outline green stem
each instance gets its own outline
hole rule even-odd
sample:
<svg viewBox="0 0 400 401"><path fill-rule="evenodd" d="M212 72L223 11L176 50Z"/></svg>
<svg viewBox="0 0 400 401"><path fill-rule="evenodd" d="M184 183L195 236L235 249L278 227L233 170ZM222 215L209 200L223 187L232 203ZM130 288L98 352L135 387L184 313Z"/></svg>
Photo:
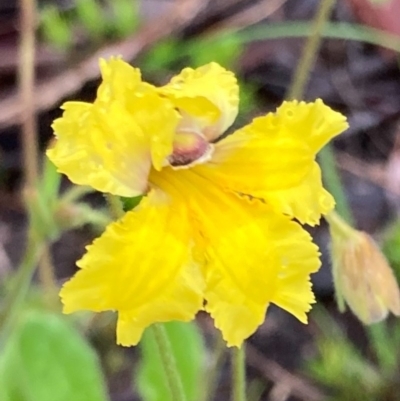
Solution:
<svg viewBox="0 0 400 401"><path fill-rule="evenodd" d="M42 251L41 256L39 263L39 277L40 281L43 285L46 290L46 294L48 298L50 306L53 304L55 294L57 294L58 290L58 286L56 282L56 279L54 271L54 267L52 262L52 258L50 250L50 244L47 244Z"/></svg>
<svg viewBox="0 0 400 401"><path fill-rule="evenodd" d="M33 274L45 247L45 243L37 241L32 235L29 235L27 247L23 258L18 269L10 290L7 294L3 302L2 312L0 315L0 345L4 344L13 328L16 321L22 305L27 295Z"/></svg>
<svg viewBox="0 0 400 401"><path fill-rule="evenodd" d="M67 203L72 203L78 200L84 196L90 193L94 193L94 189L90 187L84 186L73 186L65 192L62 196L60 200Z"/></svg>
<svg viewBox="0 0 400 401"><path fill-rule="evenodd" d="M343 217L349 224L354 225L354 221L349 203L346 196L341 180L340 176L337 169L333 148L329 143L319 153L319 162L321 166L323 174L325 184L327 188L332 194L335 199L336 203L336 209L339 215Z"/></svg>
<svg viewBox="0 0 400 401"><path fill-rule="evenodd" d="M186 401L186 397L184 392L182 383L181 379L176 363L170 342L164 327L162 324L154 324L149 328L152 332L157 344L158 349L162 362L171 394L171 399L174 401Z"/></svg>
<svg viewBox="0 0 400 401"><path fill-rule="evenodd" d="M211 366L207 370L208 374L205 378L205 382L204 389L201 395L200 401L208 401L213 400L218 385L218 381L221 372L222 366L226 358L226 344L221 335L217 333L214 347L212 349L212 362Z"/></svg>
<svg viewBox="0 0 400 401"><path fill-rule="evenodd" d="M232 349L232 378L233 382L232 395L232 401L246 401L246 384L245 361L245 343L240 348L236 347Z"/></svg>
<svg viewBox="0 0 400 401"><path fill-rule="evenodd" d="M300 99L303 95L305 86L307 82L311 68L321 42L323 30L325 24L329 18L330 13L335 3L335 0L321 0L317 13L313 21L311 33L306 42L302 55L295 72L293 82L288 95L288 99Z"/></svg>
<svg viewBox="0 0 400 401"><path fill-rule="evenodd" d="M117 196L109 194L105 195L107 201L110 212L112 216L115 220L117 220L123 216L124 214L123 206L120 198Z"/></svg>

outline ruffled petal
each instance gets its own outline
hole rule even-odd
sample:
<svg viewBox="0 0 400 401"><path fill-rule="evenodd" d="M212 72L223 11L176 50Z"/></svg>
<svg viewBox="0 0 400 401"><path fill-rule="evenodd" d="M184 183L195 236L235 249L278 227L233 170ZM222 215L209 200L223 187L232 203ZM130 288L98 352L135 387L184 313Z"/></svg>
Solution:
<svg viewBox="0 0 400 401"><path fill-rule="evenodd" d="M232 124L236 117L238 112L239 96L239 90L236 79L233 73L225 69L216 63L213 62L196 69L188 68L183 69L181 73L171 79L170 83L160 89L161 93L171 99L184 116L180 129L185 130L192 129L201 131L208 141L212 141L218 137Z"/></svg>
<svg viewBox="0 0 400 401"><path fill-rule="evenodd" d="M216 183L222 187L239 193L251 195L255 197L263 197L270 191L290 188L298 185L310 171L314 159L314 155L306 143L299 138L280 135L279 131L271 128L275 118L273 114L263 117L257 118L250 124L215 144L215 148L210 162L194 167L198 173Z"/></svg>
<svg viewBox="0 0 400 401"><path fill-rule="evenodd" d="M319 258L320 254L318 248L312 241L311 236L297 223L286 219L279 222L277 218L275 221L275 229L271 225L271 230L279 236L280 240L275 242L276 247L275 250L279 256L281 261L280 269L278 275L278 279L275 284L275 291L271 298L271 302L292 314L303 323L307 323L307 314L315 300L310 279L310 274L317 272L321 264Z"/></svg>
<svg viewBox="0 0 400 401"><path fill-rule="evenodd" d="M321 172L320 167L314 161L312 169L302 182L297 186L289 189L269 192L264 198L274 209L298 220L303 224L308 224L313 226L319 223L321 216L330 212L335 207L335 201L331 194L323 188L321 177Z"/></svg>
<svg viewBox="0 0 400 401"><path fill-rule="evenodd" d="M310 103L294 101L285 101L277 110L274 119L275 130L280 131L280 135L286 137L295 137L307 143L315 155L326 143L349 127L345 117L340 113L333 110L328 106L324 104L320 98L315 101ZM270 130L274 130L272 124Z"/></svg>
<svg viewBox="0 0 400 401"><path fill-rule="evenodd" d="M303 323L307 322L307 313L311 308L314 298L310 282L310 273L317 271L320 265L318 249L312 242L308 234L298 225L283 216L267 213L262 208L256 212L254 204L242 205L248 209L249 218L256 222L259 226L265 228L260 233L253 229L240 229L241 238L232 238L231 233L234 227L226 227L221 233L230 243L210 243L212 258L208 266L207 285L205 296L207 300L206 309L215 320L215 324L222 332L225 339L230 346L240 346L244 340L255 332L260 324L264 321L265 313L269 304L274 303L295 316ZM245 271L254 277L254 281L247 289L237 285L227 273L227 268L231 272ZM258 248L253 244L258 243ZM230 257L228 252L233 252ZM225 229L229 230L227 235Z"/></svg>
<svg viewBox="0 0 400 401"><path fill-rule="evenodd" d="M172 202L168 196L158 191L153 191L144 199L138 207L128 213L120 220L109 225L104 233L87 248L87 252L77 264L81 268L74 277L63 286L61 293L65 314L80 310L104 311L113 310L128 312L144 308L158 298L162 297L172 289L185 266L191 263L190 245L191 241L190 224L185 206L177 202Z"/></svg>
<svg viewBox="0 0 400 401"><path fill-rule="evenodd" d="M224 338L230 346L240 346L245 339L252 334L263 321L266 309L271 302L276 303L304 321L304 316L313 300L309 280L309 274L319 268L318 249L312 244L310 236L296 223L286 216L273 212L268 205L256 200L251 201L233 193L222 191L203 177L197 174L195 169L174 171L164 169L161 177L152 177L153 182L168 192L177 191L186 199L192 212L191 221L198 234L195 238L196 246L196 261L203 266L203 273L206 281L205 298L207 302L205 307L215 320L215 324L222 332Z"/></svg>
<svg viewBox="0 0 400 401"><path fill-rule="evenodd" d="M306 314L311 308L310 304L315 302L310 283L310 274L316 271L320 265L318 250L307 233L297 224L282 216L267 211L264 206L251 203L240 202L243 212L235 211L235 217L231 216L231 221L222 221L213 214L213 222L223 240L218 241L212 226L204 227L208 241L207 253L209 257L206 273L206 286L205 297L207 301L206 309L215 320L215 324L221 331L229 346L240 346L245 339L255 332L258 327L264 320L265 313L269 304L274 303L296 316L301 322L306 322ZM220 216L224 213L221 209Z"/></svg>
<svg viewBox="0 0 400 401"><path fill-rule="evenodd" d="M57 140L47 154L61 172L65 174L76 184L90 186L100 191L130 197L142 194L147 190L148 174L152 163L156 169L160 169L168 155L172 153L173 136L180 117L171 102L157 94L155 88L141 82L139 72L121 60L112 59L108 62L102 61L103 81L99 88L97 100L92 104L80 102L68 102L63 105L64 115L52 124Z"/></svg>
<svg viewBox="0 0 400 401"><path fill-rule="evenodd" d="M315 224L319 221L320 216L333 208L333 198L322 188L320 171L314 160L317 151L328 141L347 127L345 117L326 106L320 99L312 103L296 102L286 102L273 113L255 119L252 123L217 143L211 161L206 164L195 167L198 173L229 190L270 201L276 210L281 211L306 223Z"/></svg>
<svg viewBox="0 0 400 401"><path fill-rule="evenodd" d="M120 311L118 316L117 333L117 343L125 346L136 345L139 341L145 328L156 322L179 321L189 321L193 320L197 312L203 308L203 299L204 281L201 273L195 264L191 264L185 268L173 283L171 287L160 296L139 308L127 311Z"/></svg>

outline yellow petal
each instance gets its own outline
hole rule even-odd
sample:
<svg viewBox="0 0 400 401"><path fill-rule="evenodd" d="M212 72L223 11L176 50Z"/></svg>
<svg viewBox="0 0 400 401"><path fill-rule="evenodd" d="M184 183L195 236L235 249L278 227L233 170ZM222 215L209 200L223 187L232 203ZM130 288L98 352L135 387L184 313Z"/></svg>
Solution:
<svg viewBox="0 0 400 401"><path fill-rule="evenodd" d="M53 125L57 140L53 148L48 151L48 155L60 172L64 173L76 184L91 186L100 191L128 197L143 194L147 189L148 174L152 163L159 170L165 159L172 151L173 138L179 117L171 102L159 96L154 88L141 82L139 72L120 60L111 59L108 63L102 61L103 81L99 89L99 96L94 104L79 102L68 102L63 105L64 112L62 117L56 120Z"/></svg>
<svg viewBox="0 0 400 401"><path fill-rule="evenodd" d="M321 177L321 171L317 163L314 161L312 169L300 184L292 188L278 191L271 191L263 197L276 211L281 212L300 221L301 223L313 226L319 223L321 216L326 214L334 208L335 202L330 193L323 188Z"/></svg>
<svg viewBox="0 0 400 401"><path fill-rule="evenodd" d="M190 247L190 230L186 207L176 202L172 205L169 196L159 192L151 192L136 209L125 214L122 219L109 225L104 233L87 248L87 252L77 264L81 268L74 277L63 286L61 293L65 314L80 310L104 311L108 310L129 311L144 307L171 289L185 266L191 262Z"/></svg>
<svg viewBox="0 0 400 401"><path fill-rule="evenodd" d="M239 95L239 91L236 79L233 73L225 69L216 63L214 62L195 69L186 68L178 75L173 78L168 84L160 89L161 93L171 99L175 105L185 116L180 128L184 130L189 128L200 129L206 138L211 141L220 136L233 122L236 117L238 111Z"/></svg>
<svg viewBox="0 0 400 401"><path fill-rule="evenodd" d="M309 275L319 267L318 250L309 237L297 223L292 222L290 218L273 212L266 204L256 200L251 202L232 193L222 191L210 181L197 174L196 168L188 170L171 171L165 168L160 175L151 177L154 183L169 192L177 191L185 198L192 211L191 222L198 232L196 243L196 259L203 267L206 284L205 297L207 302L206 309L215 319L215 324L222 332L224 338L230 346L240 346L244 339L251 335L263 321L265 312L270 302L275 302L304 321L304 316L313 300L309 282Z"/></svg>
<svg viewBox="0 0 400 401"><path fill-rule="evenodd" d="M292 221L287 221L276 227L276 233L279 233L280 241L276 241L276 248L275 249L281 260L281 265L273 296L271 302L292 314L303 323L307 323L307 314L315 300L310 279L310 274L317 272L320 266L319 254L318 247L313 243L310 235L298 224Z"/></svg>
<svg viewBox="0 0 400 401"><path fill-rule="evenodd" d="M345 117L340 113L333 110L329 107L325 105L321 99L317 99L315 102L307 103L305 102L291 101L284 102L277 110L274 118L275 129L281 131L280 136L297 138L307 143L315 154L327 143L335 136L347 129L348 125Z"/></svg>
<svg viewBox="0 0 400 401"><path fill-rule="evenodd" d="M192 264L185 268L179 276L173 282L172 286L160 296L139 308L126 311L120 311L118 316L117 333L117 343L125 346L136 345L139 341L145 328L156 322L178 321L188 321L193 320L197 312L202 309L203 303L203 297L204 281L200 272L196 265Z"/></svg>
<svg viewBox="0 0 400 401"><path fill-rule="evenodd" d="M314 160L316 153L327 141L347 127L344 117L323 104L320 99L313 103L294 102L286 102L274 113L255 119L252 123L217 143L211 162L194 168L201 174L224 188L243 194L264 199L276 210L298 219L303 223L314 225L319 222L321 214L325 214L333 208L334 204L333 198L322 186L320 169Z"/></svg>
<svg viewBox="0 0 400 401"><path fill-rule="evenodd" d="M314 300L310 284L310 274L319 268L319 253L308 234L297 224L282 216L269 212L262 206L249 203L240 205L244 211L235 210L235 215L225 221L213 214L212 219L222 240L217 240L217 230L210 225L204 229L206 238L210 241L207 249L210 260L206 272L206 286L205 296L207 301L206 308L214 318L216 326L221 330L229 346L240 346L245 339L254 333L263 320L268 305L273 302L306 323L306 314ZM221 209L219 215L224 213Z"/></svg>
<svg viewBox="0 0 400 401"><path fill-rule="evenodd" d="M268 191L290 188L299 184L308 173L312 166L314 155L306 143L299 138L279 135L282 134L270 127L274 122L275 116L271 114L264 117L257 118L250 124L215 144L215 148L211 161L195 168L198 173L208 178L222 187L239 193L251 195L255 197L264 197Z"/></svg>
<svg viewBox="0 0 400 401"><path fill-rule="evenodd" d="M105 104L113 102L117 99L124 105L134 92L145 92L148 85L141 81L141 74L139 69L133 67L118 57L112 57L108 60L102 59L99 61L102 79L102 81L97 91L97 95L96 102Z"/></svg>

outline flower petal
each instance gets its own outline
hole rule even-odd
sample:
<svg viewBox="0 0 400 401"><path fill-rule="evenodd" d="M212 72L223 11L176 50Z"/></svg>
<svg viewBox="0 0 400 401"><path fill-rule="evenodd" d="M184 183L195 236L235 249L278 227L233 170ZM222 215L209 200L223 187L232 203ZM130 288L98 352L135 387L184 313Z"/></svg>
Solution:
<svg viewBox="0 0 400 401"><path fill-rule="evenodd" d="M240 193L251 195L255 197L264 197L268 191L290 188L299 184L308 173L311 168L314 156L307 144L299 138L280 135L280 131L274 131L271 126L276 118L271 114L264 117L257 118L250 124L215 144L215 148L210 162L195 167L196 171L224 188Z"/></svg>
<svg viewBox="0 0 400 401"><path fill-rule="evenodd" d="M218 241L212 236L212 227L205 227L209 240L209 263L207 267L205 296L207 301L206 309L213 316L216 325L222 332L229 346L240 346L245 339L255 332L258 326L263 322L266 310L270 303L274 303L296 316L301 322L306 322L306 313L311 309L310 304L314 302L314 297L310 287L309 275L317 270L320 264L318 249L312 242L310 236L297 224L282 216L266 211L264 206L243 202L243 219L237 219L238 211L235 211L235 217L231 216L231 221L222 221L213 214L214 223L224 241ZM220 215L225 213L220 209Z"/></svg>
<svg viewBox="0 0 400 401"><path fill-rule="evenodd" d="M332 208L332 200L329 194L321 188L320 177L314 163L316 152L328 141L347 127L345 117L326 106L320 99L312 103L307 103L294 101L286 102L273 113L254 119L252 123L217 143L210 163L195 167L197 171L223 187L239 193L267 199L270 191L289 190L297 191L300 185L309 188L314 185L313 189L317 189L318 207L311 205L312 216L305 215L304 221L318 221L320 214ZM310 190L309 200L314 204L313 194Z"/></svg>
<svg viewBox="0 0 400 401"><path fill-rule="evenodd" d="M203 267L206 284L205 297L207 302L206 309L215 318L215 324L222 332L224 338L230 346L240 346L244 339L251 335L263 321L265 312L270 302L277 303L304 321L304 315L313 300L309 282L309 274L319 267L318 251L308 234L304 232L300 226L287 217L272 211L268 205L257 200L251 201L240 197L233 193L223 191L205 178L197 174L195 168L187 170L172 171L164 168L162 175L152 176L152 182L169 192L176 190L186 199L193 214L191 220L198 233L196 239L196 259Z"/></svg>
<svg viewBox="0 0 400 401"><path fill-rule="evenodd" d="M221 233L230 243L221 244L215 243L210 244L218 258L214 256L208 267L207 286L205 293L207 301L206 309L213 316L216 326L221 330L228 345L240 346L245 339L255 332L257 328L264 320L266 309L270 303L274 303L295 316L304 323L308 322L306 312L310 311L314 298L310 282L310 273L317 271L320 264L318 250L307 233L297 224L282 216L270 214L266 216L264 213L257 219L257 213L253 211L248 213L253 221L258 220L258 225L265 227L262 236L256 230L248 228L240 230L240 234L245 238L232 238L231 232L235 229L230 227L227 235L225 228ZM237 286L227 273L227 269L234 272L245 270L255 278L254 282L246 289ZM254 243L258 243L258 254L254 254ZM232 253L236 250L233 256L228 257L229 248ZM237 249L241 249L242 257Z"/></svg>
<svg viewBox="0 0 400 401"><path fill-rule="evenodd" d="M208 141L212 141L221 135L233 122L237 116L239 100L239 90L236 79L233 73L225 69L216 63L213 62L196 69L186 68L178 75L172 78L170 82L165 86L160 88L160 92L172 100L177 108L183 112L184 118L180 128L184 130L189 129L192 124L195 129L200 129Z"/></svg>
<svg viewBox="0 0 400 401"><path fill-rule="evenodd" d="M63 105L64 111L63 116L55 121L53 125L57 140L54 146L47 154L61 172L65 174L76 184L91 186L100 191L128 197L140 195L146 191L148 175L152 163L159 170L167 156L172 153L173 138L179 117L171 102L157 94L155 88L141 82L139 72L120 60L112 59L108 62L102 62L103 81L98 92L98 98L94 104L79 102L68 102Z"/></svg>
<svg viewBox="0 0 400 401"><path fill-rule="evenodd" d="M298 220L303 224L308 224L313 226L319 223L321 216L326 214L334 208L335 202L331 194L324 189L322 184L320 167L314 162L312 169L301 183L293 188L269 192L264 198L274 209Z"/></svg>
<svg viewBox="0 0 400 401"><path fill-rule="evenodd" d="M117 328L117 343L125 346L134 345L138 343L145 328L156 322L178 321L189 321L193 320L197 312L203 308L203 298L204 280L198 268L194 263L186 267L173 283L171 287L160 296L154 298L154 300L136 309L119 312Z"/></svg>
<svg viewBox="0 0 400 401"><path fill-rule="evenodd" d="M160 192L152 191L137 208L129 212L120 220L109 225L104 233L87 248L87 252L77 264L82 269L62 287L61 294L65 314L80 310L89 310L96 311L115 310L126 312L138 310L153 302L156 298L163 297L174 286L184 267L191 263L190 246L190 225L185 205L174 202L166 195Z"/></svg>
<svg viewBox="0 0 400 401"><path fill-rule="evenodd" d="M310 279L310 274L317 272L320 266L319 253L318 248L312 241L311 237L300 225L293 221L288 221L280 223L276 219L277 227L270 229L277 233L282 240L275 242L276 249L281 261L281 266L275 286L275 293L271 298L271 302L292 314L303 323L307 323L307 314L315 300Z"/></svg>
<svg viewBox="0 0 400 401"><path fill-rule="evenodd" d="M310 103L294 101L286 101L276 110L275 119L276 129L280 131L280 135L287 137L295 137L305 142L312 150L316 154L326 143L349 127L345 117L340 113L333 110L328 106L324 104L320 98L315 101Z"/></svg>

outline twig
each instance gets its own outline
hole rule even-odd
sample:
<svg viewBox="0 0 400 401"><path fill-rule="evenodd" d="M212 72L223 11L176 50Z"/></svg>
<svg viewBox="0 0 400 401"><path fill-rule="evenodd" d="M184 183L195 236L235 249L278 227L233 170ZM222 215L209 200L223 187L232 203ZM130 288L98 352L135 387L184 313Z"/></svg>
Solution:
<svg viewBox="0 0 400 401"><path fill-rule="evenodd" d="M37 136L34 100L34 82L35 78L34 73L35 35L35 22L36 8L35 0L20 0L20 27L21 31L20 42L20 56L18 68L19 82L19 92L17 99L20 111L23 151L23 155L25 179L25 185L32 190L36 185L38 174L38 153Z"/></svg>
<svg viewBox="0 0 400 401"><path fill-rule="evenodd" d="M275 384L279 383L279 387L281 390L284 385L289 393L299 398L309 401L321 401L326 399L325 395L318 389L308 383L303 379L294 375L286 370L274 361L266 359L261 352L260 352L250 344L247 342L246 347L247 364L260 372L265 378L275 383Z"/></svg>
<svg viewBox="0 0 400 401"><path fill-rule="evenodd" d="M253 25L265 19L278 10L287 0L265 0L250 6L244 10L237 13L232 16L225 19L219 23L212 26L212 31L224 29L242 29L249 26Z"/></svg>
<svg viewBox="0 0 400 401"><path fill-rule="evenodd" d="M20 47L19 74L19 84L20 100L22 124L21 131L22 136L25 186L25 193L35 193L39 174L38 155L37 124L36 120L35 99L35 51L36 45L35 36L36 4L36 0L20 0L20 28L21 32ZM50 250L45 243L39 266L41 280L48 294L54 294L56 288L54 276L54 271L51 261Z"/></svg>

